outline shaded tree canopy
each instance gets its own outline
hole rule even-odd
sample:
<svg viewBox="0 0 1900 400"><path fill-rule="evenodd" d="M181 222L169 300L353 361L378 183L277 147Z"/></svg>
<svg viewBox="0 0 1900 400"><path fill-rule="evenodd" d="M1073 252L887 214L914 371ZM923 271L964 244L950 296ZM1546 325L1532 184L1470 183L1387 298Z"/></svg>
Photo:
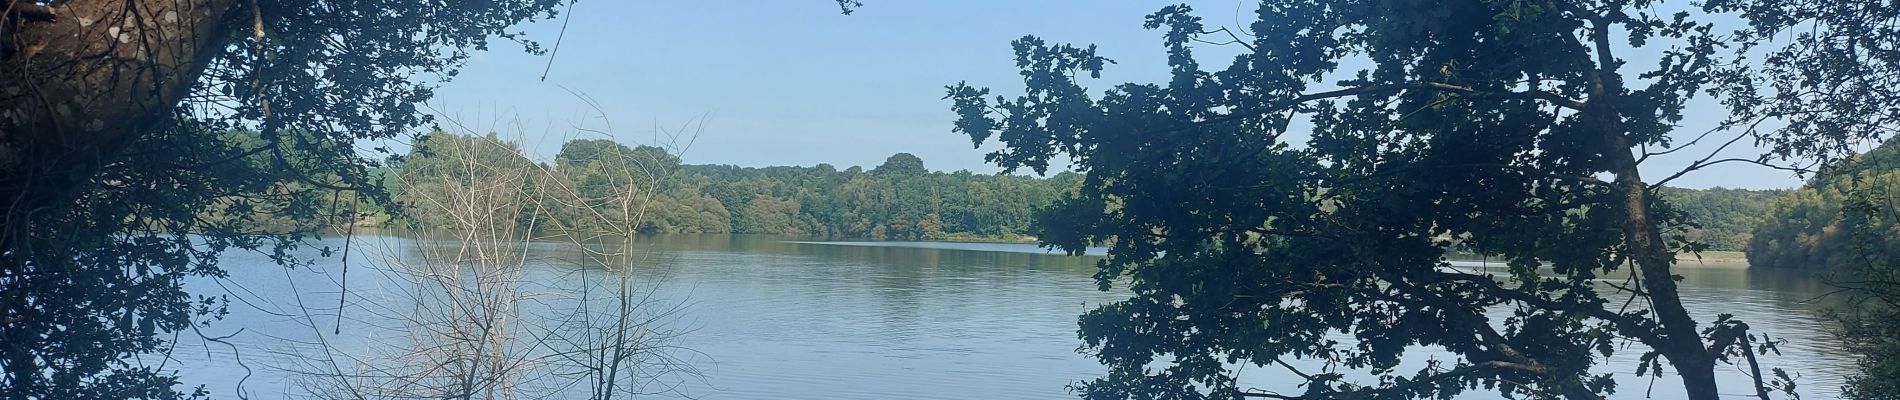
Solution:
<svg viewBox="0 0 1900 400"><path fill-rule="evenodd" d="M1846 169L1853 176L1835 175L1843 181L1829 189L1803 188L1819 192L1823 202L1818 207L1807 201L1798 201L1788 207L1813 213L1816 209L1839 208L1836 229L1814 238L1818 245L1808 254L1825 256L1823 261L1809 268L1825 267L1831 283L1844 291L1846 300L1827 316L1841 324L1840 333L1850 351L1860 356L1857 373L1849 377L1843 396L1854 399L1900 399L1900 239L1900 195L1894 191L1900 184L1899 165L1893 164L1894 146L1890 141ZM1805 195L1797 200L1813 200Z"/></svg>
<svg viewBox="0 0 1900 400"><path fill-rule="evenodd" d="M889 157L881 164L872 170L873 173L886 174L911 175L921 175L929 172L919 157L909 153L898 153Z"/></svg>
<svg viewBox="0 0 1900 400"><path fill-rule="evenodd" d="M319 220L354 220L357 202L382 203L375 148L358 144L399 137L431 122L417 105L431 97L434 85L496 39L519 42L531 53L541 49L508 28L529 19L552 17L563 2L556 0L351 2L259 0L10 1L0 35L0 196L9 199L0 209L0 371L0 398L173 398L185 396L172 372L136 362L139 355L165 349L170 337L218 319L224 312L220 298L186 293L186 278L224 276L217 255L231 249L263 251L284 266L300 264L289 252ZM257 229L257 215L280 215L294 221L292 231Z"/></svg>
<svg viewBox="0 0 1900 400"><path fill-rule="evenodd" d="M1853 297L1849 307L1845 307L1831 317L1843 324L1841 333L1848 345L1848 350L1860 356L1857 372L1849 377L1843 391L1843 398L1868 400L1900 398L1900 270L1890 264L1874 268L1870 273L1857 276L1869 283L1853 287Z"/></svg>
<svg viewBox="0 0 1900 400"><path fill-rule="evenodd" d="M1031 35L1013 42L1024 85L1014 98L962 83L947 88L960 131L978 143L1001 142L989 160L1005 167L1046 171L1054 157L1067 155L1086 176L1082 189L1045 213L1043 243L1077 254L1089 243L1112 242L1096 277L1102 287L1125 284L1134 296L1089 312L1079 320L1086 350L1110 368L1105 376L1077 386L1085 398L1438 398L1479 390L1529 397L1597 398L1617 391L1616 373L1589 367L1633 348L1646 376L1670 367L1693 399L1715 399L1718 393L1792 388L1755 357L1775 343L1727 315L1691 315L1678 297L1673 253L1704 246L1675 236L1690 221L1654 188L1709 165L1834 158L1864 140L1888 135L1900 119L1896 98L1895 28L1887 22L1900 13L1879 1L1780 2L1729 0L1690 4L1616 0L1501 2L1480 0L1311 2L1266 0L1246 31L1210 28L1186 6L1168 6L1147 17L1145 26L1162 31L1171 74L1167 82L1122 84L1095 91L1084 85L1112 64L1091 46L1052 44ZM1696 148L1698 133L1675 134L1687 102L1709 98L1728 109L1707 141L1754 139L1769 150L1762 157L1703 158L1678 173L1644 178L1638 166L1663 151ZM1301 378L1301 386L1249 390L1235 375L1236 365L1279 370ZM1207 70L1193 52L1198 42L1229 42L1244 49L1226 65ZM1759 377L1750 388L1717 388L1714 369L1735 362ZM1487 254L1510 265L1501 270L1456 268L1445 259L1454 250ZM1401 368L1399 355L1420 347L1443 348L1457 358ZM1311 121L1311 135L1289 135L1294 118ZM1740 29L1716 26L1738 17L1748 22Z"/></svg>

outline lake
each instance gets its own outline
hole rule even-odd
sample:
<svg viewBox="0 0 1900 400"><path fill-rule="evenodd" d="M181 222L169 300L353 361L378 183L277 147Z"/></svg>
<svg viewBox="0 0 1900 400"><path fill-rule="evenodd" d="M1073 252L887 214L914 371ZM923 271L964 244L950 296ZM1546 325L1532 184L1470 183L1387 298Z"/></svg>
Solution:
<svg viewBox="0 0 1900 400"><path fill-rule="evenodd" d="M1096 258L1054 255L1032 245L906 242L798 242L776 237L741 235L669 235L644 238L635 273L659 302L680 307L667 323L680 329L675 356L701 369L698 377L662 376L672 390L646 398L751 399L1070 399L1066 385L1098 376L1105 369L1077 351L1076 316L1122 295L1096 290L1091 276ZM249 398L307 398L291 371L310 364L309 350L319 340L344 348L389 335L390 324L371 309L400 309L379 298L400 284L370 265L413 255L414 241L390 236L359 236L351 241L350 300L340 320L336 316L342 267L336 258L320 259L311 267L286 270L255 254L230 252L221 262L231 273L229 280L192 282L195 293L230 293L231 315L203 330L204 336L225 339L209 343L186 331L167 365L179 368L186 385L204 384L218 398L236 398L240 386ZM1719 313L1733 313L1764 333L1790 340L1780 355L1764 358L1765 365L1791 368L1806 399L1832 398L1853 361L1826 332L1812 299L1826 291L1824 284L1795 272L1683 266L1683 296L1692 314L1706 322ZM1672 378L1633 377L1635 349L1622 350L1605 369L1620 373L1618 398L1681 398ZM584 270L570 261L573 245L534 244L524 282L574 280ZM1248 385L1285 391L1293 388L1273 370L1249 367L1241 377ZM1750 395L1740 368L1722 365L1719 373L1733 396ZM1422 348L1406 358L1411 363L1441 354Z"/></svg>

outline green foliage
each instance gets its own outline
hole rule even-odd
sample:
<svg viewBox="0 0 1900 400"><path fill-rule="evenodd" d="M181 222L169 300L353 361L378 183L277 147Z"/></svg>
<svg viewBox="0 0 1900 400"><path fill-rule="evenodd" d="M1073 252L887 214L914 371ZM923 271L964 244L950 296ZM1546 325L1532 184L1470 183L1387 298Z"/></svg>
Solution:
<svg viewBox="0 0 1900 400"><path fill-rule="evenodd" d="M1062 192L1079 184L1079 174L1065 174L1046 179L1009 175L984 175L962 171L947 173L925 171L921 160L902 152L869 173L859 173L857 167L838 172L833 166L745 168L729 166L686 166L687 182L693 182L731 210L742 210L733 215L734 232L794 234L837 239L912 240L949 239L954 235L965 240L1006 240L1031 231L1034 211L1051 203Z"/></svg>
<svg viewBox="0 0 1900 400"><path fill-rule="evenodd" d="M1805 186L1775 198L1765 216L1766 222L1755 229L1747 254L1751 265L1778 268L1810 269L1821 273L1842 289L1845 305L1834 309L1829 316L1841 324L1840 334L1852 352L1861 356L1858 373L1850 378L1843 397L1855 399L1900 399L1900 213L1900 148L1900 142L1890 141L1866 153L1846 159L1823 170Z"/></svg>
<svg viewBox="0 0 1900 400"><path fill-rule="evenodd" d="M1163 31L1171 79L1089 90L1111 63L1090 46L1051 44L1030 35L1013 42L1024 87L1014 98L962 83L947 87L959 131L981 146L993 138L1002 144L988 159L1005 168L1045 171L1057 156L1068 156L1086 183L1044 214L1041 241L1076 254L1092 243L1112 243L1096 277L1100 286L1126 285L1133 297L1086 313L1079 321L1086 350L1110 368L1104 377L1076 386L1084 398L1446 398L1481 389L1512 397L1594 398L1617 391L1613 371L1592 372L1590 366L1632 346L1643 353L1641 375L1659 373L1666 360L1693 399L1713 399L1719 391L1713 370L1772 342L1728 316L1703 326L1682 306L1672 271L1673 252L1702 247L1688 239L1690 215L1717 211L1677 205L1647 184L1638 167L1652 152L1679 147L1671 138L1689 100L1714 95L1730 110L1723 134L1753 135L1779 157L1827 158L1888 126L1900 109L1837 105L1838 93L1894 99L1893 89L1856 74L1896 71L1893 65L1831 42L1771 49L1763 39L1808 23L1821 32L1873 30L1852 14L1823 11L1838 5L1872 6L1873 2L1709 2L1675 15L1656 15L1656 2L1360 1L1262 1L1245 36L1208 28L1185 6L1168 6L1147 17L1146 27ZM1276 369L1303 378L1298 393L1244 393L1235 366ZM1222 69L1204 70L1194 45L1231 39L1244 50ZM1507 261L1509 271L1459 270L1444 261L1453 252L1479 253ZM1399 369L1402 353L1427 346L1455 354L1419 369ZM1637 307L1614 307L1605 280L1633 283ZM1313 129L1301 143L1286 131L1295 118L1310 119ZM1751 25L1736 32L1715 25L1739 13ZM1792 128L1755 130L1762 119L1784 119ZM1799 54L1828 56L1832 66L1810 66ZM1780 57L1752 64L1753 49ZM1839 89L1810 95L1794 87ZM1759 391L1778 386L1765 373ZM1321 367L1295 368L1295 358Z"/></svg>
<svg viewBox="0 0 1900 400"><path fill-rule="evenodd" d="M1867 400L1900 398L1900 297L1895 285L1900 282L1900 276L1892 273L1892 267L1888 265L1885 275L1878 277L1886 288L1862 291L1855 307L1834 316L1843 323L1842 335L1847 341L1850 351L1860 356L1859 369L1849 380L1843 391L1843 398Z"/></svg>
<svg viewBox="0 0 1900 400"><path fill-rule="evenodd" d="M885 162L872 170L872 173L883 174L912 175L920 175L930 172L925 167L921 158L909 153L897 153L887 158Z"/></svg>
<svg viewBox="0 0 1900 400"><path fill-rule="evenodd" d="M220 298L188 295L182 288L186 278L224 276L216 255L228 249L264 250L285 261L287 245L298 236L271 236L251 229L256 210L278 211L294 219L314 219L319 205L292 187L303 177L284 175L264 157L255 157L242 140L204 140L197 128L141 137L139 147L154 150L102 169L99 176L71 189L90 198L32 215L34 231L10 233L0 257L7 269L0 282L6 293L0 300L6 320L0 326L0 349L4 349L5 382L0 383L1 398L176 398L188 395L174 389L178 382L171 372L132 362L134 356L164 350L171 334L224 316L224 304ZM145 168L166 163L221 166L184 171Z"/></svg>
<svg viewBox="0 0 1900 400"><path fill-rule="evenodd" d="M1900 145L1889 142L1869 152L1846 160L1825 170L1803 187L1784 194L1773 200L1764 215L1765 222L1754 229L1746 253L1751 264L1757 266L1843 272L1861 270L1863 266L1891 263L1900 252L1900 221L1885 211L1900 187Z"/></svg>
<svg viewBox="0 0 1900 400"><path fill-rule="evenodd" d="M1759 190L1716 188L1702 190L1667 187L1657 188L1657 195L1664 200L1671 210L1682 213L1682 218L1688 223L1681 226L1679 232L1686 240L1707 245L1707 250L1726 251L1742 251L1749 243L1753 230L1762 223L1770 202L1784 192L1779 190Z"/></svg>
<svg viewBox="0 0 1900 400"><path fill-rule="evenodd" d="M1900 202L1891 190L1900 184L1894 164L1889 164L1893 151L1887 144L1859 159L1859 174L1873 174L1875 178L1853 179L1837 174L1851 188L1844 195L1848 200L1839 205L1841 217L1838 226L1826 240L1847 242L1844 252L1830 255L1827 259L1832 284L1843 289L1846 305L1836 308L1830 317L1841 323L1841 335L1853 353L1860 355L1859 370L1850 377L1844 391L1844 397L1854 399L1900 399L1900 263L1896 224L1900 219Z"/></svg>
<svg viewBox="0 0 1900 400"><path fill-rule="evenodd" d="M141 355L165 349L173 337L222 318L223 299L186 293L183 282L194 277L223 277L218 255L227 250L262 251L287 267L302 263L288 252L325 220L354 218L335 205L383 201L378 175L368 172L379 164L358 152L357 142L395 138L429 122L416 106L430 97L435 78L451 76L473 51L485 49L491 38L517 39L507 27L531 18L550 16L560 0L385 2L370 6L263 0L244 3L244 21L204 21L221 26L196 85L176 108L156 110L163 122L150 132L135 132L113 153L84 155L93 167L61 169L53 184L34 188L35 204L8 206L0 259L0 398L179 398L203 393L179 391L174 373L137 361ZM254 31L251 16L262 18Z"/></svg>
<svg viewBox="0 0 1900 400"><path fill-rule="evenodd" d="M446 193L448 189L472 182L479 182L528 188L535 187L516 180L539 176L533 162L522 156L514 143L502 141L493 134L483 137L454 135L437 130L416 139L411 156L404 158L397 171L406 202L419 207L442 207L447 205L418 204L417 194L432 193ZM414 213L404 215L423 225L438 227L469 228L464 221L433 213ZM537 215L528 211L540 206L530 201L508 202L505 206L519 208L506 214L527 217ZM533 220L518 220L516 228L526 228L536 224ZM533 193L526 193L523 198L531 198Z"/></svg>
<svg viewBox="0 0 1900 400"><path fill-rule="evenodd" d="M1034 210L1051 204L1059 194L1080 184L1080 174L1067 173L1046 179L1009 175L982 175L964 171L945 173L928 171L919 157L901 152L867 174L856 166L840 172L834 166L749 168L721 165L682 165L679 159L660 148L648 146L627 147L609 140L587 139L567 142L555 159L552 176L593 203L584 205L538 204L549 218L538 228L565 227L583 230L597 229L601 218L616 220L632 213L642 215L641 233L746 233L797 235L822 238L889 240L1019 240L1032 229ZM463 177L446 175L468 170L455 164L483 164L495 169L532 169L536 165L522 156L515 145L490 137L460 136L438 132L423 137L400 169L405 191L426 191L434 181L466 181ZM408 216L411 220L432 225L452 224L430 214ZM418 201L414 196L397 196L405 202ZM635 193L650 186L654 193Z"/></svg>
<svg viewBox="0 0 1900 400"><path fill-rule="evenodd" d="M735 227L737 232L769 234L796 234L802 232L796 224L799 217L798 203L790 200L764 196L757 196L744 203L743 213L734 217L739 223Z"/></svg>

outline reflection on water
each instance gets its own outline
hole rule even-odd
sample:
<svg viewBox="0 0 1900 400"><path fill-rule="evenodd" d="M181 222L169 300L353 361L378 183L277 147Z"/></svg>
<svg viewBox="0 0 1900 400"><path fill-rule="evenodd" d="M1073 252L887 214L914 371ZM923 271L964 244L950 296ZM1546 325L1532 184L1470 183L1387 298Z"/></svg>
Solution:
<svg viewBox="0 0 1900 400"><path fill-rule="evenodd" d="M1031 399L1068 398L1065 385L1098 376L1104 369L1076 352L1075 317L1094 306L1119 299L1120 294L1097 292L1091 276L1096 258L1053 255L1033 245L901 242L812 243L742 235L671 235L645 238L636 273L656 283L661 299L684 302L688 311L679 323L692 328L680 344L701 352L707 381L682 388L684 395L706 399L834 398L839 399ZM278 352L314 335L304 316L283 310L311 309L316 321L334 318L339 267L331 258L309 268L286 271L260 256L232 253L223 262L233 275L226 285L243 304L233 306L233 315L205 332L213 337L243 330L229 340L238 347L245 365L235 363L229 348L186 338L174 354L188 384L204 384L218 397L232 397L241 378L251 398L295 397L299 390L275 366L293 364ZM1822 284L1795 272L1686 267L1681 270L1686 307L1704 321L1719 313L1735 313L1757 329L1789 340L1783 355L1767 358L1766 363L1799 371L1804 396L1831 399L1851 361L1822 330L1812 298L1826 291ZM1651 382L1631 376L1637 351L1630 348L1605 368L1624 374L1617 398L1680 398L1681 392L1668 377ZM577 268L572 246L540 244L529 279L574 279ZM1248 369L1242 380L1257 387L1278 387L1287 380L1266 369ZM387 284L354 269L349 287L356 297ZM358 237L356 246L400 249L413 244L397 237ZM1725 368L1723 380L1740 395L1748 391L1738 369ZM193 290L212 292L223 290L211 282L196 282ZM343 337L374 322L345 323ZM318 322L327 331L335 325Z"/></svg>

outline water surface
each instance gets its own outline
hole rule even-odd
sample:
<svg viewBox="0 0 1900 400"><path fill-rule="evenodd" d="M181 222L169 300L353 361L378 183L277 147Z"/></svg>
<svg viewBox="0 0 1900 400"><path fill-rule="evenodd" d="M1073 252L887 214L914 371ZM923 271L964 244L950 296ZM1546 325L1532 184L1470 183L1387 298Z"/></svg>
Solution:
<svg viewBox="0 0 1900 400"><path fill-rule="evenodd" d="M1097 291L1091 276L1096 256L1066 257L1030 245L914 242L803 242L747 235L674 235L645 238L636 274L658 291L655 298L683 306L674 324L686 330L676 344L692 350L680 356L703 368L703 379L682 379L677 392L652 398L747 399L1072 399L1065 386L1099 376L1105 369L1077 352L1076 317L1095 306L1121 298L1121 293ZM311 360L299 356L321 338L334 347L388 334L389 324L371 321L377 313L351 310L366 307L393 308L381 297L398 285L364 265L392 257L410 257L411 240L392 237L358 237L349 284L353 300L339 321L335 312L342 269L338 259L323 259L311 267L287 271L256 255L232 253L223 261L233 277L222 285L196 281L199 292L233 292L232 315L204 330L207 336L231 335L227 345L184 337L173 356L187 384L203 384L218 397L234 397L240 384L250 398L305 397L289 370ZM1813 299L1826 287L1798 273L1717 267L1684 267L1683 296L1692 313L1705 322L1718 313L1734 313L1760 331L1790 340L1783 353L1764 362L1796 370L1805 398L1832 398L1852 361L1823 330ZM544 284L582 278L571 245L537 243L526 279ZM1636 350L1623 350L1605 369L1621 374L1619 398L1681 398L1681 391L1669 376L1653 381L1632 376ZM1285 391L1296 390L1274 370L1250 368L1241 377L1247 385ZM1748 394L1739 368L1723 366L1723 382L1739 396ZM1442 355L1423 348L1406 358L1413 363Z"/></svg>

